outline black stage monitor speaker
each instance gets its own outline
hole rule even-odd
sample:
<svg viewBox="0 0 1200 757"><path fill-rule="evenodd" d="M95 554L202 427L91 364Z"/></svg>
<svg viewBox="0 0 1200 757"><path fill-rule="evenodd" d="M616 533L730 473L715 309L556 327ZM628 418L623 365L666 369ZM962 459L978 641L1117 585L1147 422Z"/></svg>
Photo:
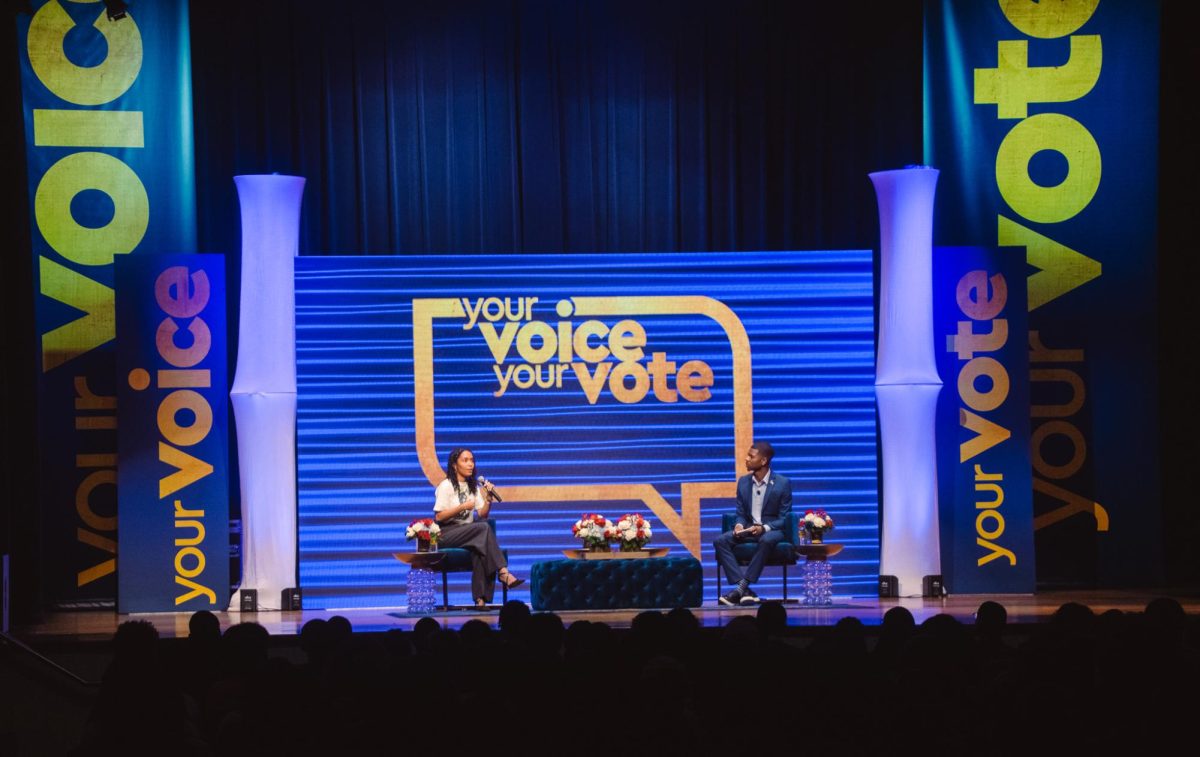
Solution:
<svg viewBox="0 0 1200 757"><path fill-rule="evenodd" d="M897 598L899 594L898 580L896 576L888 575L879 575L879 596L882 598Z"/></svg>
<svg viewBox="0 0 1200 757"><path fill-rule="evenodd" d="M928 575L923 577L922 582L922 597L941 597L945 595L943 579L942 575Z"/></svg>
<svg viewBox="0 0 1200 757"><path fill-rule="evenodd" d="M302 609L302 590L298 587L290 587L281 592L280 608L284 611L297 611Z"/></svg>
<svg viewBox="0 0 1200 757"><path fill-rule="evenodd" d="M257 591L253 589L243 589L239 592L240 600L240 604L241 612L256 612L258 606Z"/></svg>

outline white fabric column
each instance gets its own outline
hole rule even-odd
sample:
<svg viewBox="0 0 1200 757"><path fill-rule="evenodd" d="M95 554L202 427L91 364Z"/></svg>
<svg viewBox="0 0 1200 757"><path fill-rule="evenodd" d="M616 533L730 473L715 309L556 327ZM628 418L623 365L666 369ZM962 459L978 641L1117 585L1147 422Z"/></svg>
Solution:
<svg viewBox="0 0 1200 757"><path fill-rule="evenodd" d="M883 524L880 574L897 576L900 596L920 595L923 576L940 574L935 428L937 396L941 386L934 355L932 280L932 229L933 207L938 170L926 167L870 173L878 199L881 239L881 278L880 319L876 377L883 459Z"/></svg>
<svg viewBox="0 0 1200 757"><path fill-rule="evenodd" d="M300 211L305 178L290 175L235 176L241 209L242 227L241 285L238 357L231 396L236 421L243 530L242 555L242 588L258 590L259 609L279 609L281 590L297 585L296 471L295 448L296 391L294 287L294 259L298 249ZM231 609L237 609L236 599L231 602Z"/></svg>

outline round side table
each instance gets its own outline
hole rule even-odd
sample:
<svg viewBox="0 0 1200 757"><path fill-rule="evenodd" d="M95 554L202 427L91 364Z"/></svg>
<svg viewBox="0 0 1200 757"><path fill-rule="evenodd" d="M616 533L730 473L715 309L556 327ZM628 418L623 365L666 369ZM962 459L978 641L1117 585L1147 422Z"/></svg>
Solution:
<svg viewBox="0 0 1200 757"><path fill-rule="evenodd" d="M410 566L406 587L407 612L411 614L421 614L431 612L436 608L435 573L432 568L444 559L444 554L439 552L406 552L404 553L394 553L394 557Z"/></svg>
<svg viewBox="0 0 1200 757"><path fill-rule="evenodd" d="M817 606L832 605L832 574L828 558L839 553L844 548L844 544L822 543L798 544L795 548L798 553L805 556L802 581L804 592L803 604Z"/></svg>

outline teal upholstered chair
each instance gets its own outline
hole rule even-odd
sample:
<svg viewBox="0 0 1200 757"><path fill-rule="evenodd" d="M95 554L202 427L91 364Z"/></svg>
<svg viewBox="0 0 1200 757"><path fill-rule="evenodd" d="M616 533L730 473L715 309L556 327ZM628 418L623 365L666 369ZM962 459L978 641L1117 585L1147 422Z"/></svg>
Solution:
<svg viewBox="0 0 1200 757"><path fill-rule="evenodd" d="M439 548L444 557L430 569L442 573L443 595L443 610L449 609L448 592L448 574L454 572L465 572L470 573L472 569L471 553L468 549L453 547ZM491 527L494 534L496 530L496 520L489 518L484 521ZM506 586L502 586L502 593L503 601L507 602L508 591ZM507 561L508 551L501 549Z"/></svg>
<svg viewBox="0 0 1200 757"><path fill-rule="evenodd" d="M793 511L788 514L781 541L774 546L766 561L766 566L778 566L782 568L783 586L783 601L788 603L788 567L793 566L798 562L795 544L798 532L798 514ZM734 545L734 556L740 566L748 565L757 548L756 543L743 543ZM734 512L722 514L721 533L733 530L738 515ZM722 596L722 570L718 565L717 574L717 596Z"/></svg>

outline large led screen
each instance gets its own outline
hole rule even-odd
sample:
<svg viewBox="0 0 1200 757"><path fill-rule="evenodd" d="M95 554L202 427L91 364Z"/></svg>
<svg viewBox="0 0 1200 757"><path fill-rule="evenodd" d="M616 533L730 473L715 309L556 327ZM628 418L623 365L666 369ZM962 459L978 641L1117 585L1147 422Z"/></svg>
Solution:
<svg viewBox="0 0 1200 757"><path fill-rule="evenodd" d="M830 539L847 546L833 562L836 595L875 594L879 557L871 251L811 251L741 253L334 257L302 257L296 261L300 577L307 607L341 608L402 606L407 569L392 553L414 548L404 540L408 522L429 515L450 449L473 449L479 469L505 496L491 511L514 574L528 577L532 563L563 558L562 550L577 547L570 526L583 512L638 513L652 520L655 545L698 557L705 566L705 601L715 600L715 562L711 544L733 499L746 449L754 439L771 441L777 453L772 470L792 477L795 508L824 508L837 522ZM780 570L768 567L758 587L764 597L782 593ZM470 603L466 574L453 578L451 602ZM798 596L800 570L792 569L789 590Z"/></svg>

